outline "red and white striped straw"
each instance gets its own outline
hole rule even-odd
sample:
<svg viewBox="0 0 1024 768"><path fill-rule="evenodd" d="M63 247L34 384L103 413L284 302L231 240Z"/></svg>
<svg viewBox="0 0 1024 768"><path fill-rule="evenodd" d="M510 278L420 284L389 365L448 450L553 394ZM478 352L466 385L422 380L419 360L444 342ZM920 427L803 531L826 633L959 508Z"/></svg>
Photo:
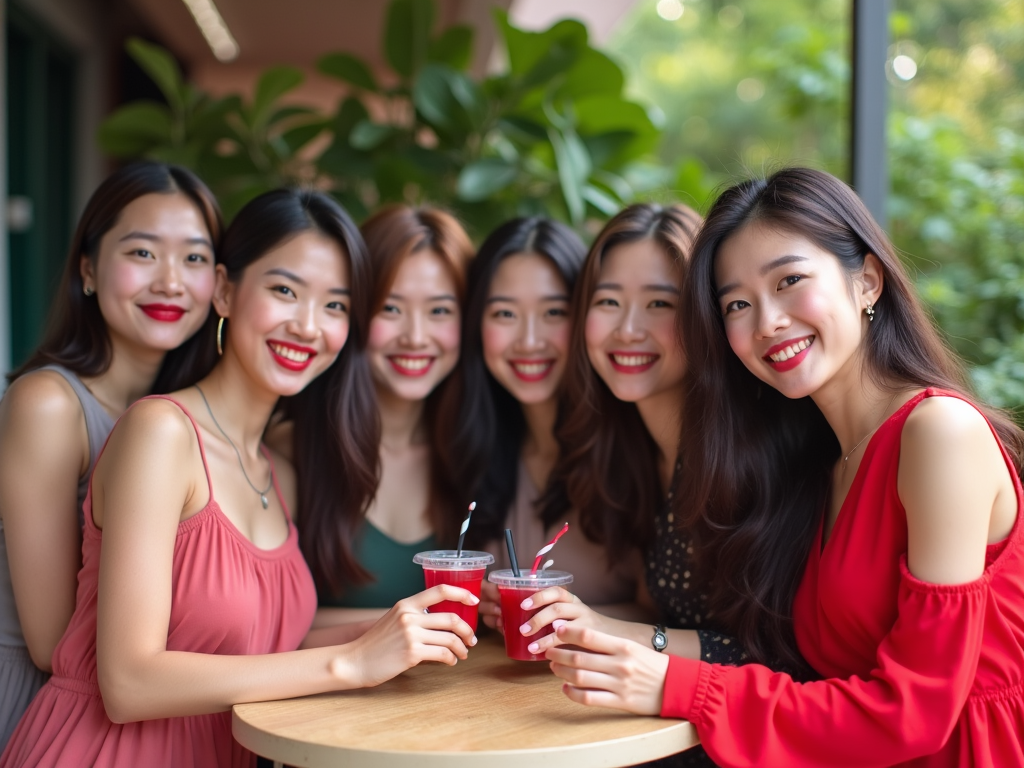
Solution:
<svg viewBox="0 0 1024 768"><path fill-rule="evenodd" d="M548 553L562 536L569 530L569 524L565 523L560 531L554 536L552 540L537 552L535 560L531 569L531 573L536 573L539 566L544 555Z"/></svg>

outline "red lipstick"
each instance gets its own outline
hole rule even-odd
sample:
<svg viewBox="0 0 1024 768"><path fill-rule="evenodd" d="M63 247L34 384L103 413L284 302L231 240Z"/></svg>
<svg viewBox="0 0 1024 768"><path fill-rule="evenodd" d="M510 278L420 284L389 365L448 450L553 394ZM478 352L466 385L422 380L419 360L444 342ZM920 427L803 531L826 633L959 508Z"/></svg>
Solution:
<svg viewBox="0 0 1024 768"><path fill-rule="evenodd" d="M176 305L157 303L142 305L138 305L141 310L149 317L160 322L166 322L171 323L176 322L182 318L186 311L184 308Z"/></svg>
<svg viewBox="0 0 1024 768"><path fill-rule="evenodd" d="M533 383L541 381L550 375L555 365L555 359L533 360L521 359L509 360L510 366L515 376L521 380L528 383ZM544 366L538 370L528 372L521 369L524 365L533 368Z"/></svg>
<svg viewBox="0 0 1024 768"><path fill-rule="evenodd" d="M656 364L661 355L647 352L614 351L607 354L608 358L614 370L623 373L632 374L636 374L644 372L650 369ZM643 362L631 362L635 359L645 360ZM628 359L630 362L623 362Z"/></svg>
<svg viewBox="0 0 1024 768"><path fill-rule="evenodd" d="M296 372L304 371L311 363L313 359L317 354L316 350L309 347L278 340L268 340L267 345L275 362L285 369Z"/></svg>
<svg viewBox="0 0 1024 768"><path fill-rule="evenodd" d="M426 375L432 368L435 357L430 355L395 355L386 357L394 370L401 375L409 377L420 377ZM400 363L399 360L406 361L410 363Z"/></svg>
<svg viewBox="0 0 1024 768"><path fill-rule="evenodd" d="M785 372L793 369L799 365L806 357L815 339L814 335L791 339L775 345L770 348L763 358L773 369L779 372ZM770 355L776 355L795 345L799 345L802 342L806 342L807 346L803 349L798 351L795 349L796 354L789 358L781 361L775 361L771 359Z"/></svg>

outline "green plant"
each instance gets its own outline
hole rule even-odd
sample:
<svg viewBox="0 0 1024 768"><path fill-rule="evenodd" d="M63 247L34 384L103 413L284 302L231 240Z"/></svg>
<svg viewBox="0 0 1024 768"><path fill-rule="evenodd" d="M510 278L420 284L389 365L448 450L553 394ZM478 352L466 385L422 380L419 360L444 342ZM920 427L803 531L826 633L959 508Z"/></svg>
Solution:
<svg viewBox="0 0 1024 768"><path fill-rule="evenodd" d="M661 135L644 106L623 96L624 73L613 60L589 44L585 26L574 20L561 21L542 33L515 29L502 11L494 14L507 54L507 69L480 80L467 74L473 43L473 29L458 25L434 33L434 0L392 0L388 8L382 47L391 72L385 85L362 59L342 51L320 58L317 69L346 83L348 91L331 114L321 114L311 107L281 105L281 100L303 80L300 70L275 67L262 75L250 102L236 95L214 100L183 81L174 59L163 49L133 39L127 49L159 86L168 103L134 102L116 111L102 125L98 136L102 150L116 157L153 157L180 162L198 171L221 197L229 215L257 193L284 183L309 183L330 190L359 218L380 202L429 202L451 208L479 235L509 217L544 212L580 226L587 218L608 216L663 177L647 172L640 161L654 149Z"/></svg>

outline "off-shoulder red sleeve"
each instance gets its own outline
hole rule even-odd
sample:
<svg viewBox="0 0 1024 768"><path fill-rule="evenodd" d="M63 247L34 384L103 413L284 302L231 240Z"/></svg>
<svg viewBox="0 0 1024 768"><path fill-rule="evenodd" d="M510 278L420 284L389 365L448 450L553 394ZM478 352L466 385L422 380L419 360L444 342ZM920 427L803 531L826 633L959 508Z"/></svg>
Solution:
<svg viewBox="0 0 1024 768"><path fill-rule="evenodd" d="M696 725L703 746L716 763L731 768L746 766L888 766L939 751L950 735L966 703L979 661L989 589L987 576L964 585L936 585L919 581L909 571L903 558L897 621L878 649L876 667L868 676L800 683L760 665L728 667L672 657L666 677L662 716L688 719Z"/></svg>

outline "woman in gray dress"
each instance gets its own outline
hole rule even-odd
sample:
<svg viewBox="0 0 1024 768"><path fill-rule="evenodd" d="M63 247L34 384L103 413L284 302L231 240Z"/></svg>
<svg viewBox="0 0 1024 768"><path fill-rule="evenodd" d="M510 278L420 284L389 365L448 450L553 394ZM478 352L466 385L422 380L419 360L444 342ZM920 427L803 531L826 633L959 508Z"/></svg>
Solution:
<svg viewBox="0 0 1024 768"><path fill-rule="evenodd" d="M0 750L5 746L17 722L50 671L52 653L64 633L74 609L77 574L81 565L81 510L93 464L117 417L135 400L149 393L171 391L191 384L215 359L213 330L209 311L214 285L214 254L222 226L219 208L207 187L189 171L175 166L144 161L120 169L104 181L89 200L76 231L43 343L24 365L9 376L10 386L0 403Z"/></svg>

